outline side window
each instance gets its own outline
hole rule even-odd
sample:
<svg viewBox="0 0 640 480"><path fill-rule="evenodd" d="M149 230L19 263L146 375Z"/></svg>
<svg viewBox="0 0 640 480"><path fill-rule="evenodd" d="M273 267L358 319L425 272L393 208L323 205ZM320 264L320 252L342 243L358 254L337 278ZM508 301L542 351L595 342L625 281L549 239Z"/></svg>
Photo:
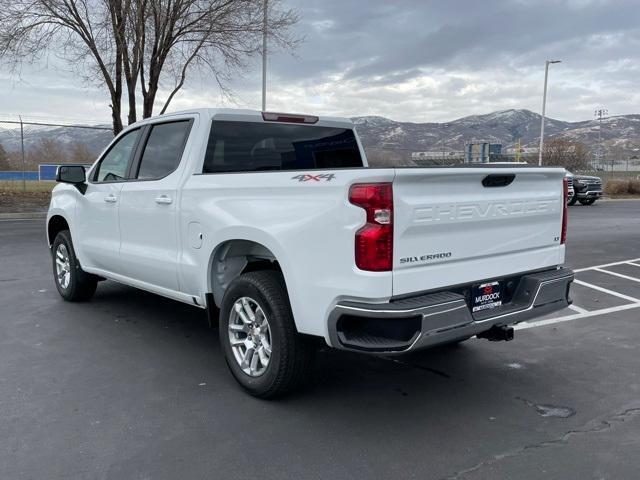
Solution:
<svg viewBox="0 0 640 480"><path fill-rule="evenodd" d="M158 124L152 126L141 159L138 171L137 178L146 180L163 178L174 171L178 167L190 129L191 123L189 120Z"/></svg>
<svg viewBox="0 0 640 480"><path fill-rule="evenodd" d="M111 148L103 158L98 166L94 175L93 180L97 182L104 182L121 181L125 179L128 166L130 160L141 130L137 129L127 133L118 140Z"/></svg>

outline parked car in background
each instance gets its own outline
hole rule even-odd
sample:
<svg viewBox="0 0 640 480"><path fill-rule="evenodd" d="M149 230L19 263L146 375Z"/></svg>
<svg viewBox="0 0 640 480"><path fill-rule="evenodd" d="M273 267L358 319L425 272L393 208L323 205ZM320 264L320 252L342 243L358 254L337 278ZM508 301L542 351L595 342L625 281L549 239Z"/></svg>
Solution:
<svg viewBox="0 0 640 480"><path fill-rule="evenodd" d="M573 186L574 193L568 201L568 205L573 205L578 201L583 205L591 205L603 195L603 189L601 177L569 174L573 177L572 187Z"/></svg>
<svg viewBox="0 0 640 480"><path fill-rule="evenodd" d="M574 177L572 173L568 171L567 171L565 175L565 176L567 180L567 196L566 200L568 204L573 205L575 202L575 192L573 182L574 184Z"/></svg>

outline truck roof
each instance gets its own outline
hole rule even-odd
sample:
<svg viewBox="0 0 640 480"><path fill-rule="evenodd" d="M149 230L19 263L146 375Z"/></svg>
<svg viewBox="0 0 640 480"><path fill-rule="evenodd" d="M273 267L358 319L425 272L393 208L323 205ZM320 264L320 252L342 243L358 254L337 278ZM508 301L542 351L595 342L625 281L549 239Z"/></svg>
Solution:
<svg viewBox="0 0 640 480"><path fill-rule="evenodd" d="M224 108L200 108L196 109L191 109L173 112L162 115L163 119L181 115L190 114L197 114L206 118L213 118L217 120L237 121L258 122L263 122L262 112L258 110L246 109ZM323 116L317 116L318 120L312 125L345 128L353 128L354 125L351 119L347 117ZM159 117L155 116L135 123L139 125L147 123ZM312 115L310 114L304 114L288 112L285 115ZM276 112L280 114L285 112Z"/></svg>

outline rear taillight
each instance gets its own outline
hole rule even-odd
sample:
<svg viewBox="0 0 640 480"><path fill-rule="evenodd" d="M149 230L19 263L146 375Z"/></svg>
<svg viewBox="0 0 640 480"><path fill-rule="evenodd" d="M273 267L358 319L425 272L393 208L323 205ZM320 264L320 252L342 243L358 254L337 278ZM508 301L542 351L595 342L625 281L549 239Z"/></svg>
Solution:
<svg viewBox="0 0 640 480"><path fill-rule="evenodd" d="M357 267L362 270L373 271L388 271L392 270L393 252L393 192L391 183L373 183L369 184L356 184L351 187L349 193L349 202L366 210L366 224L357 231L355 238L355 262Z"/></svg>
<svg viewBox="0 0 640 480"><path fill-rule="evenodd" d="M568 195L568 179L565 177L563 180L563 211L562 220L561 239L560 243L565 245L567 233L568 209L567 205Z"/></svg>

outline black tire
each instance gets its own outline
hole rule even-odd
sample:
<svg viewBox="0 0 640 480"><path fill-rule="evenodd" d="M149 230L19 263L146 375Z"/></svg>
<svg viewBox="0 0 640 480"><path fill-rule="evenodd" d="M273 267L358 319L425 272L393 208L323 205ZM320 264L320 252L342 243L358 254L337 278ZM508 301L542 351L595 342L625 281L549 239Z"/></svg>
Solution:
<svg viewBox="0 0 640 480"><path fill-rule="evenodd" d="M584 199L579 199L579 201L582 205L587 206L591 205L597 200L594 198L588 198Z"/></svg>
<svg viewBox="0 0 640 480"><path fill-rule="evenodd" d="M67 229L58 233L54 240L51 250L54 280L58 291L64 300L72 302L88 301L96 291L98 278L83 271L77 258L73 246L70 233ZM68 262L68 270L69 276L67 286L63 285L57 271L57 262L58 252L61 245L65 248L61 251L66 251Z"/></svg>
<svg viewBox="0 0 640 480"><path fill-rule="evenodd" d="M279 272L271 271L257 271L241 275L232 282L225 293L220 310L219 325L220 340L227 364L231 372L240 385L251 395L261 398L271 398L288 393L298 388L307 377L313 358L313 347L297 333L283 278ZM252 376L243 370L232 349L229 325L233 322L232 311L236 302L243 297L247 297L255 302L262 310L268 321L270 336L270 358L263 372L257 376ZM242 335L249 337L249 333L238 333Z"/></svg>
<svg viewBox="0 0 640 480"><path fill-rule="evenodd" d="M576 195L574 194L569 200L567 203L569 206L572 206L576 204L577 200L578 200Z"/></svg>

